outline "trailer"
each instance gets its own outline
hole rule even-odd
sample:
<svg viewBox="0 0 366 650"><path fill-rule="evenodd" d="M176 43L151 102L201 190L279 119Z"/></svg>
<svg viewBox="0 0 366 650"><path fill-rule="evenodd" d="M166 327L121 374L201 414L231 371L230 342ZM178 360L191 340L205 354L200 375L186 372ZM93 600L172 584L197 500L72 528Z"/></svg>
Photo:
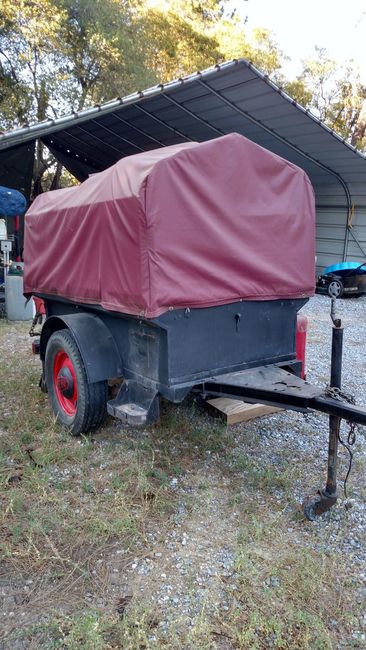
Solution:
<svg viewBox="0 0 366 650"><path fill-rule="evenodd" d="M179 404L192 390L203 397L226 396L302 411L313 409L330 415L328 478L325 489L304 503L304 513L310 520L333 505L337 499L336 473L340 418L366 425L366 411L341 400L342 327L333 310L332 394L303 380L303 364L296 354L297 315L315 290L315 214L313 188L304 171L239 135L231 134L206 142L175 145L124 158L107 170L91 176L81 186L47 193L37 198L26 215L24 294L44 301L46 315L38 345L42 367L41 387L47 392L57 419L75 435L100 427L107 413L135 426L157 421L160 397ZM108 395L110 383L121 385L115 397Z"/></svg>

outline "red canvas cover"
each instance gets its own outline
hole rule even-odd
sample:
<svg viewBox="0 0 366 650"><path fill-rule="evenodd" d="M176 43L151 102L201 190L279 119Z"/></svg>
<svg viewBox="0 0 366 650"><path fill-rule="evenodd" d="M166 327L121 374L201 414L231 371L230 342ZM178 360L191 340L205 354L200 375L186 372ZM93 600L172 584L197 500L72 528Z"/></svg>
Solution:
<svg viewBox="0 0 366 650"><path fill-rule="evenodd" d="M204 307L234 302L240 299L261 300L296 298L313 295L315 274L315 214L313 189L304 171L236 133L203 143L188 143L159 149L124 158L103 172L93 175L79 186L45 193L36 198L26 216L24 289L26 294L36 293L60 296L81 303L97 304L109 310L153 318L171 308Z"/></svg>

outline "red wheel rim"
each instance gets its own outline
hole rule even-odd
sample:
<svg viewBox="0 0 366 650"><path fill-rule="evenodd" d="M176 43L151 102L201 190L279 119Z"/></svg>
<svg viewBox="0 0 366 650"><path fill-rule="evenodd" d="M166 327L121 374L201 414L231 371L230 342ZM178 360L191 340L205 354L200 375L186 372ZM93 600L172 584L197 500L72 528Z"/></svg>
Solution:
<svg viewBox="0 0 366 650"><path fill-rule="evenodd" d="M53 377L55 392L58 402L63 411L70 416L76 414L78 393L76 377L74 367L71 360L65 351L61 349L56 355L54 359L53 370Z"/></svg>

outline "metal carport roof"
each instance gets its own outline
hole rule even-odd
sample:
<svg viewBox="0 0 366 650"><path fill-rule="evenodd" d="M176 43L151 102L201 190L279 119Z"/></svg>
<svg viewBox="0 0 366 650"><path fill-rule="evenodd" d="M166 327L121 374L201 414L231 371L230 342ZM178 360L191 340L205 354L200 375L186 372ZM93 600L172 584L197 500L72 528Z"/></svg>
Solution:
<svg viewBox="0 0 366 650"><path fill-rule="evenodd" d="M67 116L18 129L0 136L0 164L3 152L32 143L39 137L65 167L81 181L90 173L102 170L123 157L158 147L191 140L203 141L236 131L303 168L313 183L316 195L319 227L318 250L322 247L320 265L352 255L353 259L366 257L366 161L364 156L298 104L246 60L241 59L219 65L175 81L140 92Z"/></svg>

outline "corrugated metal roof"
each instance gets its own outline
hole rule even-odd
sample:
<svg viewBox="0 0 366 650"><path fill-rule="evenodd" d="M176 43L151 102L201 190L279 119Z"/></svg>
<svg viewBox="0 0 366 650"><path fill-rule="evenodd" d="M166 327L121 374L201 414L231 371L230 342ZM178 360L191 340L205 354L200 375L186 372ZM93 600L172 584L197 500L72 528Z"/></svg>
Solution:
<svg viewBox="0 0 366 650"><path fill-rule="evenodd" d="M15 130L0 136L0 151L40 138L64 165L81 180L91 172L99 171L116 162L119 158L158 147L191 140L203 141L236 131L303 168L307 172L315 187L318 203L326 205L328 194L338 194L337 204L350 211L355 196L362 206L366 207L366 160L364 156L298 104L246 60L241 59L219 65L174 81L67 116Z"/></svg>
<svg viewBox="0 0 366 650"><path fill-rule="evenodd" d="M295 102L246 60L238 60L219 65L175 81L140 92L67 116L15 130L0 136L0 150L38 138L71 158L78 158L95 169L102 169L122 156L187 140L206 140L228 132L237 131L305 168L310 176L318 170L352 180L356 177L366 181L365 157Z"/></svg>

